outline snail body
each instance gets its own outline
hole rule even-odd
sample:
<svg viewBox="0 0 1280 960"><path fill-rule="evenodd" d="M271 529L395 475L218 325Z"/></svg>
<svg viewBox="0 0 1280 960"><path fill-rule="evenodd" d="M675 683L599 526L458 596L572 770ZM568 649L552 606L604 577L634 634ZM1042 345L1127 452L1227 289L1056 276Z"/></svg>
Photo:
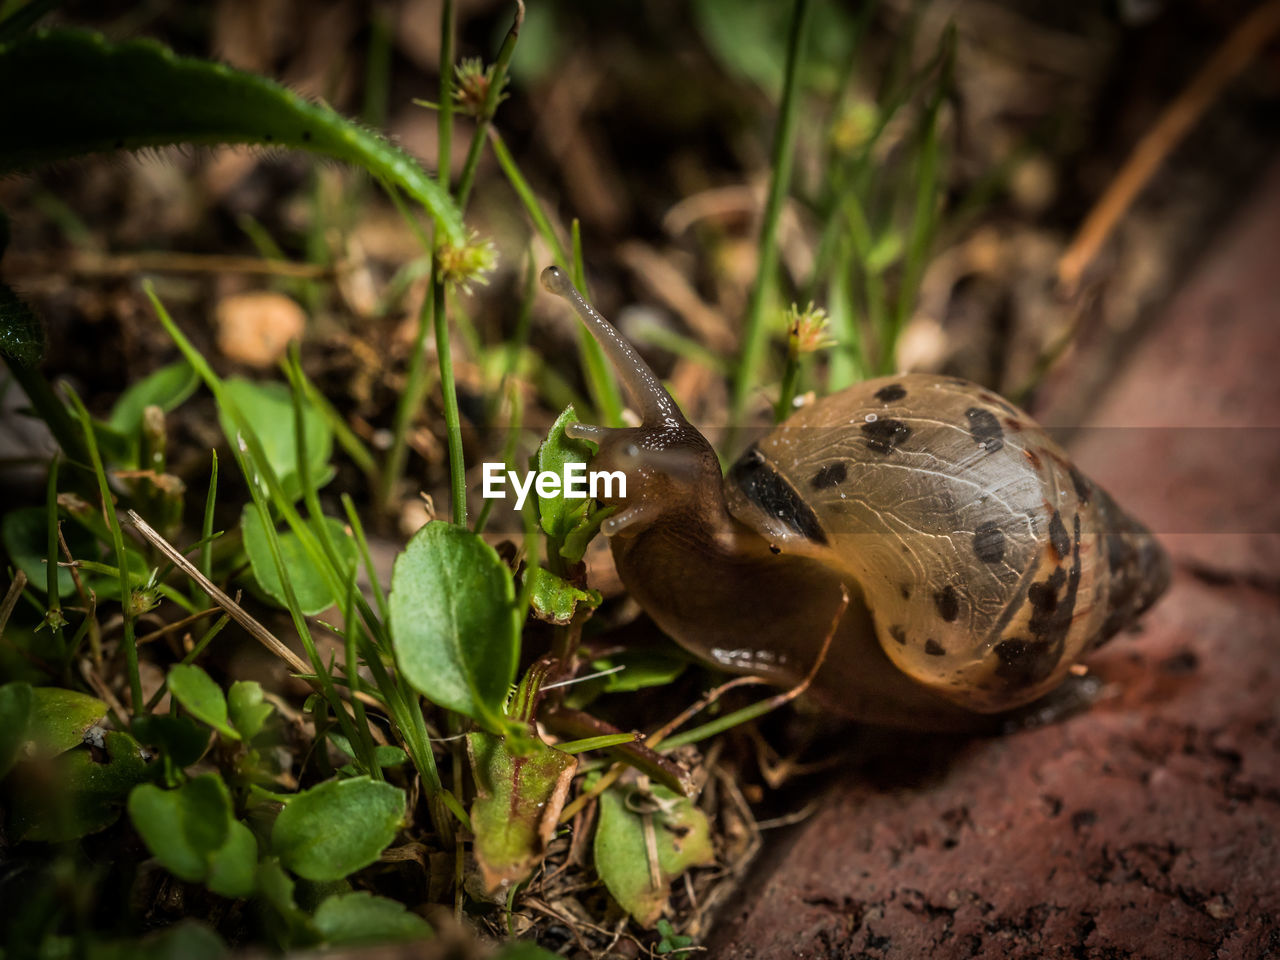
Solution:
<svg viewBox="0 0 1280 960"><path fill-rule="evenodd" d="M756 674L782 684L796 683L810 671L835 625L828 652L809 690L827 708L865 722L924 728L970 728L974 717L1007 711L1042 698L1060 685L1080 658L1137 619L1168 587L1169 559L1153 536L1070 463L1065 453L1025 413L976 383L924 374L907 374L862 382L805 407L745 451L723 477L714 450L684 416L636 351L552 267L543 272L544 286L569 300L610 356L642 421L639 427L603 428L571 423L570 434L598 444L592 468L625 471L629 496L604 523L619 575L639 604L666 633L697 656L731 672Z"/></svg>

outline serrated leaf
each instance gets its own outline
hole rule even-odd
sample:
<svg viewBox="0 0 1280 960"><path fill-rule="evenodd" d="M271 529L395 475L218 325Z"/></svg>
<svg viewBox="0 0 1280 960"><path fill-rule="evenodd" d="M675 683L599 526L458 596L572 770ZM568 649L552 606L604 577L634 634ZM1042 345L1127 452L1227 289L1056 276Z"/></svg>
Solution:
<svg viewBox="0 0 1280 960"><path fill-rule="evenodd" d="M407 153L325 105L309 101L270 80L220 64L179 56L156 42L141 40L115 45L92 33L61 30L37 32L0 49L0 128L7 132L0 153L0 172L9 172L96 152L183 144L204 145L242 143L302 149L354 164L378 178L397 185L426 208L449 243L459 247L465 240L460 213L443 188Z"/></svg>
<svg viewBox="0 0 1280 960"><path fill-rule="evenodd" d="M670 882L690 867L715 863L707 818L691 801L655 784L646 794L634 786L618 785L607 790L600 796L600 816L594 843L594 858L598 873L615 900L641 925L651 927L666 907ZM645 833L647 820L651 822L657 854L656 870L660 882L654 886ZM636 810L649 811L646 816Z"/></svg>
<svg viewBox="0 0 1280 960"><path fill-rule="evenodd" d="M211 773L195 777L175 790L164 790L152 784L143 784L134 788L128 799L128 810L132 822L154 857L172 873L181 879L193 882L203 881L211 872L214 858L231 838L233 818L230 796L219 775Z"/></svg>
<svg viewBox="0 0 1280 960"><path fill-rule="evenodd" d="M86 731L107 715L107 706L105 702L82 693L55 687L35 687L32 692L32 702L27 733L30 740L34 742L38 755L48 757L62 753L80 744Z"/></svg>
<svg viewBox="0 0 1280 960"><path fill-rule="evenodd" d="M432 935L432 929L424 919L408 911L401 903L364 892L354 892L327 897L318 907L313 918L314 925L325 941L331 944L354 944L421 939Z"/></svg>
<svg viewBox="0 0 1280 960"><path fill-rule="evenodd" d="M222 689L202 668L193 664L176 664L169 671L167 683L170 694L195 718L215 729L222 735L234 740L241 739L240 735L228 722L227 703Z"/></svg>
<svg viewBox="0 0 1280 960"><path fill-rule="evenodd" d="M274 708L270 703L264 701L263 691L258 681L241 681L233 682L228 694L227 701L230 720L246 741L253 739L260 731Z"/></svg>
<svg viewBox="0 0 1280 960"><path fill-rule="evenodd" d="M405 815L405 796L403 790L384 782L376 782L365 776L344 780L331 780L298 794L282 810L273 827L271 846L286 867L306 879L320 881L339 879L374 862L394 837Z"/></svg>
<svg viewBox="0 0 1280 960"><path fill-rule="evenodd" d="M511 886L528 878L539 864L554 833L577 766L577 759L536 740L523 742L519 753L513 753L506 739L483 732L468 733L468 751L478 793L470 811L475 836L474 852L487 893L501 897Z"/></svg>
<svg viewBox="0 0 1280 960"><path fill-rule="evenodd" d="M290 529L277 533L281 555L300 608L305 615L315 615L339 603L342 598L335 596L326 578L298 536ZM258 586L281 606L287 606L286 596L256 504L249 502L243 508L241 522L244 547L250 561L253 574ZM338 575L344 582L349 579L357 560L357 546L338 520L326 517L325 521L339 561L343 565Z"/></svg>
<svg viewBox="0 0 1280 960"><path fill-rule="evenodd" d="M569 624L580 609L587 613L599 606L603 599L598 591L582 588L538 566L527 567L527 575L531 577L530 600L536 616L545 621L556 624Z"/></svg>
<svg viewBox="0 0 1280 960"><path fill-rule="evenodd" d="M66 842L103 830L118 819L130 789L148 777L149 772L137 741L127 733L109 730L102 735L106 760L101 763L87 747L65 752L50 761L50 766L27 777L14 773L9 826L13 838L49 842Z"/></svg>
<svg viewBox="0 0 1280 960"><path fill-rule="evenodd" d="M11 682L0 687L0 780L4 777L21 755L23 746L28 740L28 728L33 700L33 689L30 684L23 682Z"/></svg>
<svg viewBox="0 0 1280 960"><path fill-rule="evenodd" d="M265 457L288 499L293 503L302 497L303 487L298 470L293 402L288 387L278 382L258 383L235 377L223 381L223 396L237 408L261 443ZM303 404L302 419L309 473L317 490L327 484L335 473L330 463L333 440L332 430L324 416L312 406ZM219 418L225 435L234 443L239 432L235 420L227 410L219 410Z"/></svg>
<svg viewBox="0 0 1280 960"><path fill-rule="evenodd" d="M495 551L473 532L442 522L433 522L420 529L394 564L390 601L390 625L395 654L403 675L414 688L438 705L463 714L495 731L503 727L502 707L515 675L519 650L519 627L512 574Z"/></svg>

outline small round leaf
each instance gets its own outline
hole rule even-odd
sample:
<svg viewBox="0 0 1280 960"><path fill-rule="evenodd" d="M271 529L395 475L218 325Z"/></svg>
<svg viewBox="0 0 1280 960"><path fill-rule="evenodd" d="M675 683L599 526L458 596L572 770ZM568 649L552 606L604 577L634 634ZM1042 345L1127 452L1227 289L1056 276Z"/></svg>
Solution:
<svg viewBox="0 0 1280 960"><path fill-rule="evenodd" d="M432 931L427 922L417 915L409 912L398 902L363 892L354 892L327 897L318 907L314 916L315 927L327 942L333 944L379 943L395 940L420 939L431 935Z"/></svg>
<svg viewBox="0 0 1280 960"><path fill-rule="evenodd" d="M365 776L350 779L328 781L297 795L282 810L273 827L271 841L273 850L288 868L308 880L323 881L339 879L376 861L382 851L392 841L405 813L405 796L402 790L384 782L375 782Z"/></svg>
<svg viewBox="0 0 1280 960"><path fill-rule="evenodd" d="M239 740L241 735L229 725L226 699L221 688L203 669L193 664L176 664L170 670L167 683L170 693L192 716L208 725L230 739Z"/></svg>
<svg viewBox="0 0 1280 960"><path fill-rule="evenodd" d="M512 575L495 551L477 535L452 524L433 522L420 529L394 564L390 602L392 639L400 669L411 685L434 703L468 716L494 731L502 729L502 707L515 674L519 652L519 626Z"/></svg>

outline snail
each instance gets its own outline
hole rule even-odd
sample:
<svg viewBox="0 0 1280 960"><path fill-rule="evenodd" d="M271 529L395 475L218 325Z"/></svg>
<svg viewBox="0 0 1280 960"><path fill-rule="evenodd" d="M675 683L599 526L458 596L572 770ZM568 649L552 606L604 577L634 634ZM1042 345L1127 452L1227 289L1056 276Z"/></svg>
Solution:
<svg viewBox="0 0 1280 960"><path fill-rule="evenodd" d="M1080 471L1028 415L976 383L918 372L864 381L802 408L745 451L723 476L716 454L633 348L553 265L542 272L543 287L567 300L608 354L641 421L637 427L609 428L571 422L565 433L597 444L592 468L625 472L627 496L603 524L622 583L662 630L697 657L729 672L754 674L779 684L796 684L810 672L830 635L830 645L807 693L827 709L863 722L928 729L975 729L975 721L1038 701L1059 687L1081 657L1132 623L1163 593L1170 579L1170 559L1153 536Z"/></svg>

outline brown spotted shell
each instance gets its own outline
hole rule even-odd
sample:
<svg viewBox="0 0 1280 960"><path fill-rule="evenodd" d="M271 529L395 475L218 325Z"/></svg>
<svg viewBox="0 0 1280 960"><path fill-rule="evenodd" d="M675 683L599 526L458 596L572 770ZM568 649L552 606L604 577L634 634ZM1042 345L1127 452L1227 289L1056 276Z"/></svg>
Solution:
<svg viewBox="0 0 1280 960"><path fill-rule="evenodd" d="M883 653L906 675L970 711L995 712L1029 702L1056 686L1079 657L1129 623L1164 590L1169 574L1167 558L1152 537L1075 468L1058 445L1024 413L991 392L965 381L919 373L866 381L802 409L743 454L725 479L729 512L767 539L774 550L810 556L833 568L862 595Z"/></svg>

